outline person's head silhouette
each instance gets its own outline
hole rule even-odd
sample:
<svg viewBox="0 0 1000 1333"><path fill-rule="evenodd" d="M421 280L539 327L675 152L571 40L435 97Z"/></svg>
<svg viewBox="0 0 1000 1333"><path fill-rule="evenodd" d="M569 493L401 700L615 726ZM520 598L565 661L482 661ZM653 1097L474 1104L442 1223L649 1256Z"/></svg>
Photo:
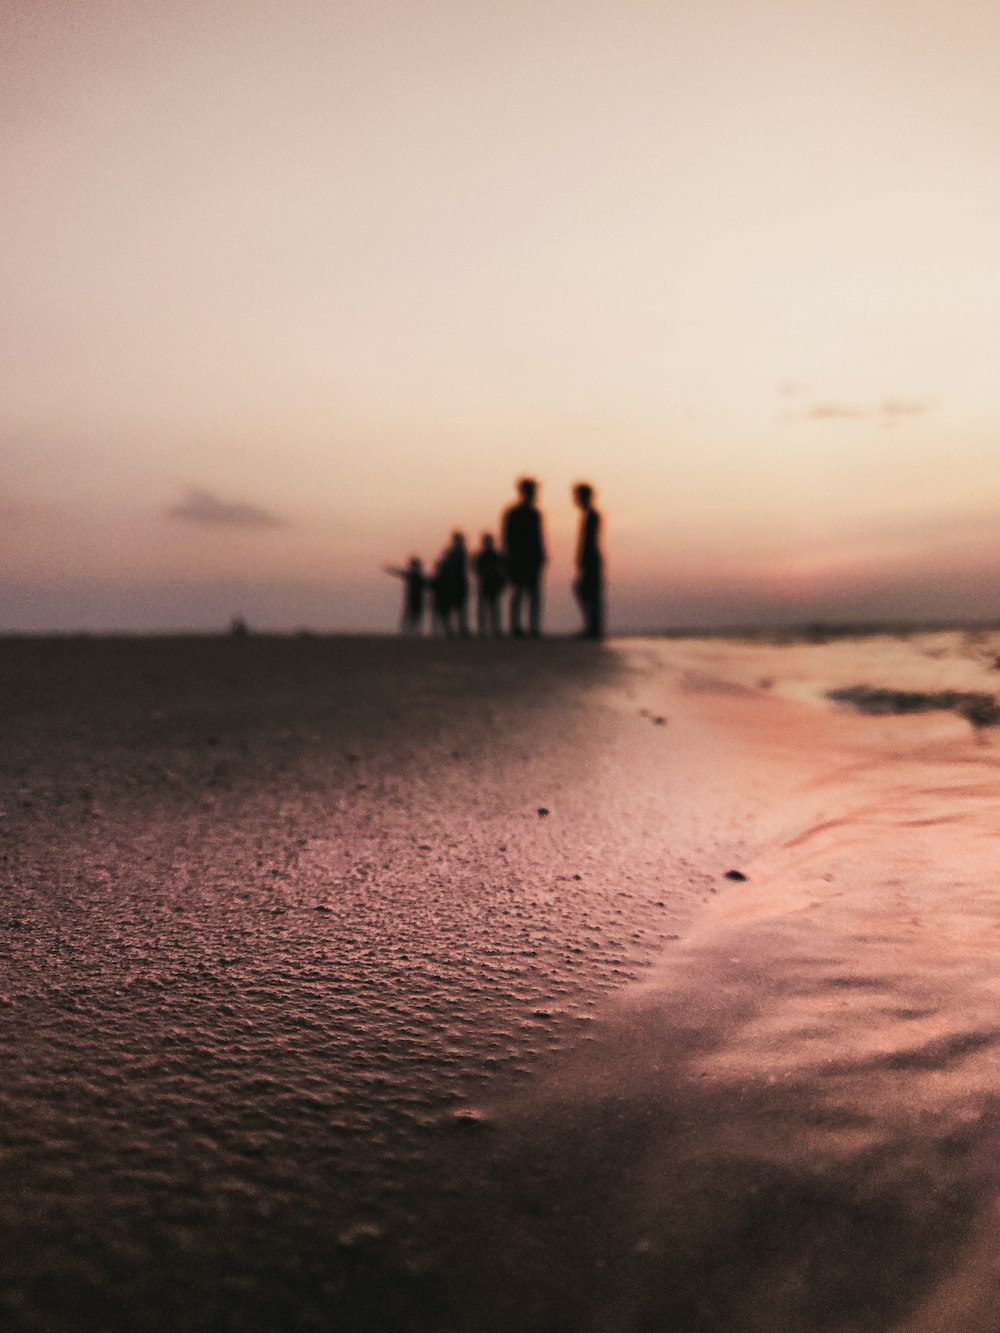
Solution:
<svg viewBox="0 0 1000 1333"><path fill-rule="evenodd" d="M573 487L573 495L575 502L579 508L586 510L590 508L593 500L593 487L587 483L579 483Z"/></svg>
<svg viewBox="0 0 1000 1333"><path fill-rule="evenodd" d="M537 492L537 483L533 478L525 477L519 480L517 484L517 489L524 502L530 504L534 502Z"/></svg>
<svg viewBox="0 0 1000 1333"><path fill-rule="evenodd" d="M484 533L481 540L483 550L490 551L494 550L494 539L491 533Z"/></svg>

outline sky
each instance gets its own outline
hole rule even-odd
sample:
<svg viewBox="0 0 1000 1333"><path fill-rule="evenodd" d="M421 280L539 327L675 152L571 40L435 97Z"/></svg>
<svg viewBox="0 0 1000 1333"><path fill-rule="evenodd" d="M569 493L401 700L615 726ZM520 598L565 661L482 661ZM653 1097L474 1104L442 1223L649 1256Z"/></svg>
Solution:
<svg viewBox="0 0 1000 1333"><path fill-rule="evenodd" d="M592 481L604 519L612 629L857 619L1000 618L1000 171L1000 7L990 0L200 0L5 0L0 13L0 431L0 631L220 629L238 612L256 629L392 630L401 590L380 565L438 556L452 529L494 532L519 474L538 477L551 555L546 594L550 627L572 627L573 482Z"/></svg>

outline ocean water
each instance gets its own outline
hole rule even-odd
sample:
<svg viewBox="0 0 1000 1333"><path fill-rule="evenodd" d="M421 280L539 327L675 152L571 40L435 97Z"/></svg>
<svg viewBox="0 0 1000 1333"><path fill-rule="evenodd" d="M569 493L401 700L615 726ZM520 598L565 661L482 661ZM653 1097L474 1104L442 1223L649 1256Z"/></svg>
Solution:
<svg viewBox="0 0 1000 1333"><path fill-rule="evenodd" d="M696 701L696 727L722 728L734 746L726 761L732 782L755 790L736 880L624 998L598 1043L512 1110L512 1178L544 1180L560 1251L576 1254L587 1281L564 1284L531 1327L732 1330L991 1330L1000 1317L997 1227L1000 1202L1000 731L975 727L952 710L869 716L830 702L827 692L856 684L907 692L997 692L999 635L945 633L807 644L674 643L660 650L664 675ZM492 1298L503 1306L496 1328L526 1305L525 1286L507 1269ZM527 1264L531 1290L544 1287L544 1273ZM496 1240L517 1224L508 1212Z"/></svg>
<svg viewBox="0 0 1000 1333"><path fill-rule="evenodd" d="M952 710L870 716L831 702L827 691L862 684L890 691L996 693L998 636L950 634L779 644L696 641L630 648L649 689L644 702L713 753L708 768L746 796L727 819L740 828L738 878L716 895L643 980L619 995L589 1047L579 1048L502 1109L503 1141L478 1191L484 1221L475 1250L496 1254L495 1276L480 1295L475 1271L464 1280L475 1302L470 1326L614 1330L894 1330L985 1333L997 1327L1000 1292L997 1227L1000 1204L1000 986L996 963L1000 929L1000 732L976 727ZM717 790L688 755L691 778L709 798Z"/></svg>

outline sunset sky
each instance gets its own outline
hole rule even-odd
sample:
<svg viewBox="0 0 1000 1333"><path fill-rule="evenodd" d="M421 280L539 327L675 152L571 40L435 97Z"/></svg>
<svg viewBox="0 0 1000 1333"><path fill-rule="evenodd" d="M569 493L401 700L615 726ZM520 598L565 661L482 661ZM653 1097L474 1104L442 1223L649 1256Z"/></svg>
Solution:
<svg viewBox="0 0 1000 1333"><path fill-rule="evenodd" d="M218 628L239 611L257 628L392 629L401 590L379 567L417 553L433 560L456 525L473 539L495 524L520 472L538 476L553 557L547 578L552 627L572 626L573 481L592 480L606 519L612 628L888 617L1000 616L1000 5L990 0L228 0L5 0L0 18L0 532L1 630Z"/></svg>

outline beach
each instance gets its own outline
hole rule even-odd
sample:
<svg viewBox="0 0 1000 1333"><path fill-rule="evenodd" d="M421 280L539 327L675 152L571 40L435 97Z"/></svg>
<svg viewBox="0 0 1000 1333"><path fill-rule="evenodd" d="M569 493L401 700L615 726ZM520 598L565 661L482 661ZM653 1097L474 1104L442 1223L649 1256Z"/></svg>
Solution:
<svg viewBox="0 0 1000 1333"><path fill-rule="evenodd" d="M3 712L0 1045L2 1058L0 1311L12 1329L78 1329L985 1330L995 1328L999 992L992 955L1000 926L997 811L1000 734L930 696L994 694L1000 634L952 632L830 638L486 642L295 637L5 640L0 643ZM860 685L895 693L909 711L864 711L827 694Z"/></svg>

